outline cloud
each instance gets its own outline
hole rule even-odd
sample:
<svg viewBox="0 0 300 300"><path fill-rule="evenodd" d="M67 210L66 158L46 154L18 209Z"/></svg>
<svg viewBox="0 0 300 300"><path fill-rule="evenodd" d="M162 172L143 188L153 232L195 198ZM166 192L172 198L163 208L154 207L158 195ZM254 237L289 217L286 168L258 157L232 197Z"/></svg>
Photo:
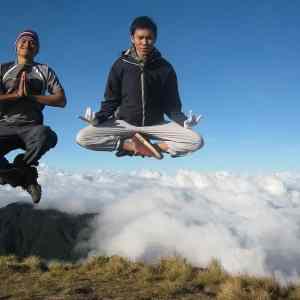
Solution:
<svg viewBox="0 0 300 300"><path fill-rule="evenodd" d="M128 173L121 173L104 170L77 174L40 167L40 181L43 186L43 198L38 208L55 208L62 211L77 213L94 212L100 213L94 225L95 232L89 246L93 249L91 254L124 255L133 260L153 261L162 256L178 254L183 256L191 263L201 266L205 265L213 258L219 258L226 270L234 273L243 272L261 275L275 275L282 279L297 279L300 268L300 173L284 173L256 176L245 176L224 172L208 173L180 170L173 176L147 170ZM0 188L1 206L17 200L30 200L26 193L5 186Z"/></svg>

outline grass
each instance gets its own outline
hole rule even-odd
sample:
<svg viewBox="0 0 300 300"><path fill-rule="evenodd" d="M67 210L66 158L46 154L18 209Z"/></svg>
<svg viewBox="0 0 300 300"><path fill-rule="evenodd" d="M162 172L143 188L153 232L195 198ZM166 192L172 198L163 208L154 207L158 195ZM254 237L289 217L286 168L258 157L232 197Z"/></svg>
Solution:
<svg viewBox="0 0 300 300"><path fill-rule="evenodd" d="M19 300L106 300L118 299L135 300L195 300L206 300L210 299L223 300L295 300L300 299L300 285L282 286L272 278L259 278L246 275L232 276L225 271L218 261L214 260L205 268L196 268L180 257L165 258L155 265L149 265L130 261L122 257L117 256L107 257L93 257L83 262L75 264L56 262L45 262L36 257L21 259L14 256L0 256L0 300L14 299Z"/></svg>

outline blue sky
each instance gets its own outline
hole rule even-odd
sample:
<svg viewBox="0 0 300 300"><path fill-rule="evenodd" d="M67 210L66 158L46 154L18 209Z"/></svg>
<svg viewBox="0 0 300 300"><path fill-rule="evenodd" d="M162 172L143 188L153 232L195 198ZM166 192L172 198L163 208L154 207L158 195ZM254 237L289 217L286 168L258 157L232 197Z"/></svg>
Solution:
<svg viewBox="0 0 300 300"><path fill-rule="evenodd" d="M14 59L14 40L17 33L26 28L32 28L40 34L41 50L36 61L47 63L54 68L64 86L68 99L68 106L64 109L45 108L45 121L59 134L59 144L55 149L47 153L42 161L52 167L77 170L101 168L119 170L128 170L144 168L171 172L183 168L207 171L224 170L245 172L295 170L300 170L299 114L300 110L300 40L299 36L300 20L300 1L294 1L167 1L57 1L9 1L2 5L0 13L1 22L5 29L1 31L0 63ZM85 125L77 117L88 105L96 110L103 96L106 79L110 67L121 51L129 46L128 28L133 18L140 15L148 15L156 21L159 29L157 47L173 65L178 75L180 92L184 110L204 114L204 119L197 128L207 142L203 149L191 156L175 159L168 158L161 161L137 158L127 158L117 159L113 154L88 151L74 144L76 132Z"/></svg>

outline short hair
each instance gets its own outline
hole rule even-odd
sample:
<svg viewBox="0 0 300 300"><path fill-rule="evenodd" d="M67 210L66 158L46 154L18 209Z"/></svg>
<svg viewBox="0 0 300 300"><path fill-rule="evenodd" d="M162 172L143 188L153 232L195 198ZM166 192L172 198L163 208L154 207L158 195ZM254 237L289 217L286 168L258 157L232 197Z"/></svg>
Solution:
<svg viewBox="0 0 300 300"><path fill-rule="evenodd" d="M135 35L134 34L137 29L148 29L152 31L156 39L157 35L157 26L151 18L147 16L141 16L136 18L135 18L131 24L130 29L130 30L131 35Z"/></svg>

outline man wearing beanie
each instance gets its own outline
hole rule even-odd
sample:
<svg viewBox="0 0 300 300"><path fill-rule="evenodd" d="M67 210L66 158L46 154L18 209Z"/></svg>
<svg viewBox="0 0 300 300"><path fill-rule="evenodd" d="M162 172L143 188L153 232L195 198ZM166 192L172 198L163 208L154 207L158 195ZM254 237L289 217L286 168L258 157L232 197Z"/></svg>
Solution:
<svg viewBox="0 0 300 300"><path fill-rule="evenodd" d="M132 46L117 59L110 70L104 97L100 111L94 114L89 109L82 118L92 124L79 132L76 139L78 144L90 150L103 151L116 151L116 156L134 155L152 157L160 160L164 152L174 157L182 156L200 149L203 145L203 139L199 134L192 130L193 126L197 124L201 117L192 114L188 117L183 114L181 102L178 91L176 74L171 64L161 56L160 52L154 47L157 37L157 26L149 17L144 16L135 18L130 27L130 35ZM166 115L172 122L165 122L164 115ZM151 140L156 140L157 144L152 144Z"/></svg>
<svg viewBox="0 0 300 300"><path fill-rule="evenodd" d="M15 45L17 57L15 62L0 64L0 184L9 184L14 187L20 186L30 194L34 203L39 203L41 196L41 187L37 181L38 175L36 167L40 158L51 148L55 146L57 142L57 137L54 131L43 124L43 110L45 105L57 107L64 107L66 103L64 91L55 73L48 65L35 62L34 59L40 50L40 46L38 34L31 30L25 30L18 35L16 39ZM5 157L6 154L15 149L23 149L24 153L18 154L11 164Z"/></svg>

